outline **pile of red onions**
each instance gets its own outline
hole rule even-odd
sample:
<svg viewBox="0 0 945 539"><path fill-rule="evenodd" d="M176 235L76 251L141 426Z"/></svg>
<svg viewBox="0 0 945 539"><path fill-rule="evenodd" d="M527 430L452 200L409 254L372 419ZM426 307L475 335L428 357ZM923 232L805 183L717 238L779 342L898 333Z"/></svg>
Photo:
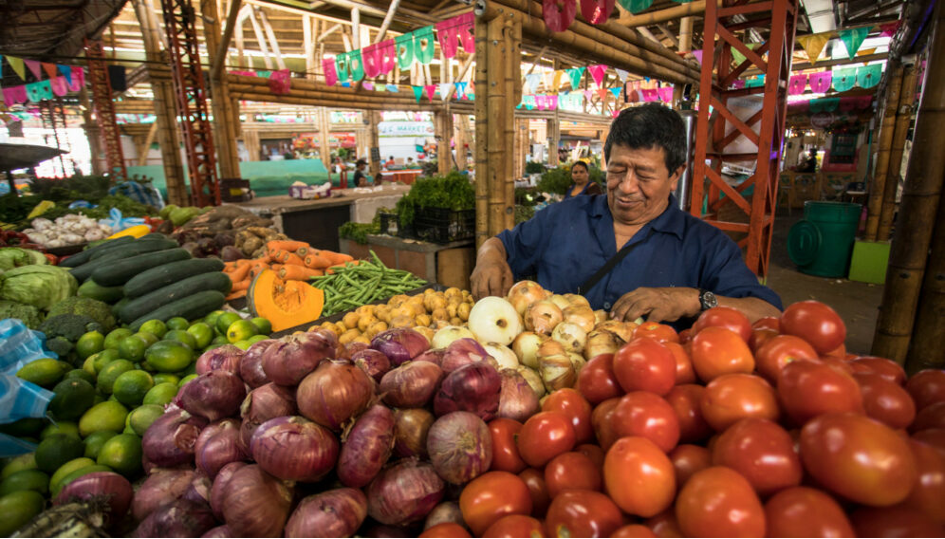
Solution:
<svg viewBox="0 0 945 539"><path fill-rule="evenodd" d="M290 481L315 482L332 470L338 458L339 448L337 440L331 432L317 424L299 416L284 416L269 420L258 427L251 440L250 449L253 457L260 468L280 479Z"/></svg>
<svg viewBox="0 0 945 539"><path fill-rule="evenodd" d="M499 406L501 387L501 378L496 369L486 362L481 361L464 365L447 375L444 379L434 399L434 410L437 417L456 411L465 411L474 413L486 422L495 419Z"/></svg>
<svg viewBox="0 0 945 539"><path fill-rule="evenodd" d="M318 366L322 360L335 358L337 354L338 341L334 333L324 330L316 330L309 332L285 337L267 347L263 353L263 365L264 371L269 380L280 385L293 386L297 384Z"/></svg>
<svg viewBox="0 0 945 539"><path fill-rule="evenodd" d="M243 356L245 355L243 350L231 344L227 344L203 353L197 360L195 366L195 372L200 375L213 371L221 370L239 374Z"/></svg>
<svg viewBox="0 0 945 539"><path fill-rule="evenodd" d="M374 395L375 382L366 373L346 360L325 360L299 384L296 395L299 412L307 418L321 425L339 432L343 424L365 409Z"/></svg>
<svg viewBox="0 0 945 539"><path fill-rule="evenodd" d="M252 388L256 388L262 386L270 381L265 372L263 364L265 353L269 346L278 342L277 340L267 339L256 343L249 347L244 354L239 366L239 374L245 383Z"/></svg>
<svg viewBox="0 0 945 539"><path fill-rule="evenodd" d="M486 351L475 339L469 338L461 338L450 343L444 352L440 361L440 366L444 372L450 373L468 364L486 361L492 357Z"/></svg>
<svg viewBox="0 0 945 539"><path fill-rule="evenodd" d="M200 416L212 421L235 415L239 411L240 405L246 396L245 386L239 375L228 371L218 370L208 372L197 377L183 386L174 400L178 405L189 413Z"/></svg>
<svg viewBox="0 0 945 539"><path fill-rule="evenodd" d="M423 361L409 361L383 375L380 386L380 391L386 404L399 408L417 408L425 406L433 396L444 376L443 371L434 363Z"/></svg>
<svg viewBox="0 0 945 539"><path fill-rule="evenodd" d="M428 339L415 330L407 328L395 328L383 332L374 337L371 342L370 348L381 352L388 357L393 366L399 366L431 348Z"/></svg>

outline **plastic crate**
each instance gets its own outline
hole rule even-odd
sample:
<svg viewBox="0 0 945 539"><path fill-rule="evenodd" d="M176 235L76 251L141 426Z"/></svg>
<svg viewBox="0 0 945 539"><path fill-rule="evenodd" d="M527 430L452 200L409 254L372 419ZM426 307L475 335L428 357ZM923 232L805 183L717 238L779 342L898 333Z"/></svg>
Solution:
<svg viewBox="0 0 945 539"><path fill-rule="evenodd" d="M398 214L394 213L382 213L379 214L380 220L380 233L393 236L396 236L400 233L399 218Z"/></svg>
<svg viewBox="0 0 945 539"><path fill-rule="evenodd" d="M461 210L457 211L441 208L424 208L416 213L414 220L417 239L442 244L469 239L475 237L475 210Z"/></svg>

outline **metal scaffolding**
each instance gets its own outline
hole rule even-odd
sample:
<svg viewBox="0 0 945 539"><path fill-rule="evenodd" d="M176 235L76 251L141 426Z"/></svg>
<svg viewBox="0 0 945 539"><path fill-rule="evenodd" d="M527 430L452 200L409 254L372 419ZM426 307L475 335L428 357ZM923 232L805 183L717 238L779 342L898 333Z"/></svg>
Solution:
<svg viewBox="0 0 945 539"><path fill-rule="evenodd" d="M85 39L85 48L88 64L89 77L92 88L92 102L94 107L96 123L101 134L104 148L107 170L115 181L122 181L127 179L127 175L120 138L120 133L117 125L114 104L112 100L112 90L104 53L102 42L98 40Z"/></svg>

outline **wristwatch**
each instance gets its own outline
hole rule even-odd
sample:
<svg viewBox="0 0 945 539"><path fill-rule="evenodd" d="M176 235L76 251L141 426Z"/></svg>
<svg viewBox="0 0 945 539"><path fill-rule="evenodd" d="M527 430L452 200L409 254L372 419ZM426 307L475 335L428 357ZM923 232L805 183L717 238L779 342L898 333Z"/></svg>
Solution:
<svg viewBox="0 0 945 539"><path fill-rule="evenodd" d="M704 311L718 306L718 300L716 296L712 291L705 289L699 288L699 298L701 310Z"/></svg>

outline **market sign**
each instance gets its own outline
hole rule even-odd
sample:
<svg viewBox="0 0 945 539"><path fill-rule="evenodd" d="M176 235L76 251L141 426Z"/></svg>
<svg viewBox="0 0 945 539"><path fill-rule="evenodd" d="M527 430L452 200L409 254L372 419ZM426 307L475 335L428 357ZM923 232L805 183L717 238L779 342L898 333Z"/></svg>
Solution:
<svg viewBox="0 0 945 539"><path fill-rule="evenodd" d="M830 125L834 122L835 118L833 112L819 112L812 115L810 119L812 126L816 128L824 128Z"/></svg>
<svg viewBox="0 0 945 539"><path fill-rule="evenodd" d="M378 132L380 137L409 137L413 136L422 137L435 136L434 125L430 122L380 122L378 125Z"/></svg>

